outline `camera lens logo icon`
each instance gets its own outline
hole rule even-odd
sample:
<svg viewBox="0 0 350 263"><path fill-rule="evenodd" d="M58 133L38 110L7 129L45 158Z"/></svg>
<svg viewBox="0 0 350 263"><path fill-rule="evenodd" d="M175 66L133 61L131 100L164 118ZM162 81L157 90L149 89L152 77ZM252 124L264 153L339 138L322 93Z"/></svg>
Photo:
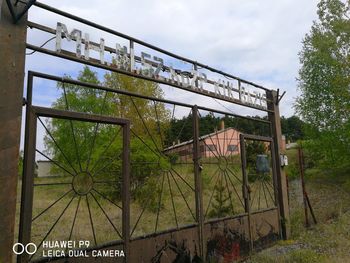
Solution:
<svg viewBox="0 0 350 263"><path fill-rule="evenodd" d="M31 255L35 254L37 250L37 246L33 243L28 243L25 247L23 244L19 243L15 243L13 246L13 251L16 255L20 255L24 253L24 252L30 255Z"/></svg>

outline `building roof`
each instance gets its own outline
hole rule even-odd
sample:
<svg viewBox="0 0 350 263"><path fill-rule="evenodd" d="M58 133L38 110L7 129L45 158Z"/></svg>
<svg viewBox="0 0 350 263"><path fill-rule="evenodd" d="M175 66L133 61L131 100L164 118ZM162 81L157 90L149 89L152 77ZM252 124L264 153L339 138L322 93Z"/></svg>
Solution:
<svg viewBox="0 0 350 263"><path fill-rule="evenodd" d="M200 137L199 138L200 141L212 136L218 134L225 132L229 130L234 130L238 132L240 132L239 131L231 127L217 131L214 132L206 135L204 135ZM186 145L193 143L193 139L186 141L176 144L164 149L164 151L173 149Z"/></svg>

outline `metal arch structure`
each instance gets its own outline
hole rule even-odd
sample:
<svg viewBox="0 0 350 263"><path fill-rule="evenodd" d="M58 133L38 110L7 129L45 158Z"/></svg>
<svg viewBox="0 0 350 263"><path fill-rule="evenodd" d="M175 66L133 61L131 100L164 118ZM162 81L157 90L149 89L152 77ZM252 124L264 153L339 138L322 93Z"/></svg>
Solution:
<svg viewBox="0 0 350 263"><path fill-rule="evenodd" d="M1 181L8 185L9 194L1 194L0 205L11 211L7 217L1 217L4 246L0 250L0 259L6 262L11 261L15 216L15 203L7 203L9 199L16 200L17 166L23 81L23 74L16 73L24 70L24 48L43 54L166 85L199 95L266 112L268 116L267 121L207 107L188 104L179 101L162 99L124 90L117 90L102 86L38 72L29 72L25 105L27 114L25 142L24 175L22 186L21 215L19 234L19 242L34 242L43 250L42 243L48 236L55 237L59 223L66 220L67 210L76 207L71 228L62 228L70 239L80 217L89 218L86 224L92 229L89 238L95 245L85 251L91 255L93 250L124 249L126 256L120 261L133 262L172 262L181 259L189 259L195 262L223 259L230 263L240 259L255 249L260 249L279 238L289 238L289 218L286 179L279 157L282 137L278 104L284 94L274 91L195 61L177 55L139 40L36 1L29 1L22 11L15 13L11 1L7 1L8 9L4 9L5 1L1 6L0 32L9 36L8 40L2 42L0 58L5 61L13 55L12 66L2 64L4 77L0 81L4 96L0 100L5 107L0 116L1 123L0 133L12 140L8 142L0 141ZM62 85L71 85L113 96L127 98L143 130L143 134L130 127L129 120L98 114L75 112L71 110L66 99L66 109L61 111L32 104L32 89L36 78L53 81ZM99 180L94 169L105 171L106 162L98 158L92 168L88 169L98 130L104 123L123 127L122 172L119 178L109 177L107 181ZM72 140L77 156L64 156L70 166L65 166L36 149L35 143L36 123L41 124L54 144L58 144L41 118L59 118L70 122ZM162 124L158 115L161 105L173 108L170 121L175 121L174 112L179 108L186 109L192 133L184 149L185 157L174 163L170 161L171 145L166 145L161 129ZM26 20L26 12L31 5L83 24L97 30L128 41L128 47L104 45L104 41L93 42L78 29L69 30L60 22L55 29ZM200 120L208 114L224 117L242 118L267 124L269 129L269 136L261 136L241 134L239 138L220 130L205 136ZM161 168L154 185L157 195L153 210L148 208L152 200L146 198L136 211L133 183L139 188L147 187L147 181L135 182L138 164L144 169L159 165L160 160L169 162L168 166ZM53 162L61 171L73 175L72 180L65 177L51 185L34 182L35 151ZM250 176L252 169L246 161L246 141L257 141L263 143L270 158L271 173ZM48 187L67 186L70 190L59 196L45 209L35 210L34 192L36 188ZM84 157L79 150L86 142L78 139L75 121L90 122L94 124L91 151ZM56 37L56 50L26 42L26 27ZM130 163L129 140L138 144L157 159L159 163ZM71 194L73 194L56 218L45 233L35 228L36 218L48 216L51 207L59 205ZM191 65L191 70L175 69L165 63L161 56L153 57L144 52L136 54L136 45ZM140 112L136 100L143 100L153 107L155 129L149 126ZM40 262L50 260L76 262L81 260L62 256L47 259L37 256L19 255L18 262ZM121 189L115 201L99 189L97 184L118 184ZM215 199L220 199L219 191L225 192L227 205L226 215L216 214ZM108 233L107 229L97 229L96 220L103 219L118 238L103 237ZM240 145L237 155L240 160L229 154L227 146L234 141ZM112 60L107 61L104 52L108 52L120 59L125 59L128 63L115 65ZM121 218L117 220L109 214L109 205L121 211ZM71 41L77 45L72 49L62 47L63 38ZM152 229L144 222L146 215L154 218ZM101 58L89 57L89 49L97 51ZM76 183L79 176L84 177L89 183ZM163 222L166 213L171 215L171 222ZM82 197L86 199L86 208L79 204ZM214 75L230 80L226 82L215 79ZM43 237L42 242L32 239L36 235ZM86 162L86 171L82 167L82 162ZM11 154L6 150L11 143ZM113 158L111 164L119 166ZM57 145L62 153L66 150ZM10 71L14 64L16 72ZM2 164L9 161L9 167ZM84 56L81 47L85 46ZM11 47L9 52L3 51ZM107 147L114 143L113 139ZM116 174L111 170L108 174Z"/></svg>

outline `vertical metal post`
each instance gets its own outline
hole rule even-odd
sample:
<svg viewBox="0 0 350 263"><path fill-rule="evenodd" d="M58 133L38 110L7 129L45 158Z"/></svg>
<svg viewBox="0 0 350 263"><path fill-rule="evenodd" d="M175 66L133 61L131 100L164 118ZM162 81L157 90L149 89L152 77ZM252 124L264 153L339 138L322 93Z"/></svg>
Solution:
<svg viewBox="0 0 350 263"><path fill-rule="evenodd" d="M299 163L300 171L302 186L303 197L305 213L305 222L307 227L311 226L310 225L309 219L308 216L308 209L309 207L310 211L312 217L315 224L317 224L317 221L312 207L306 190L304 176L304 155L302 147L300 146L298 149Z"/></svg>
<svg viewBox="0 0 350 263"><path fill-rule="evenodd" d="M130 262L130 164L129 160L130 156L130 124L128 121L123 127L123 156L122 175L123 179L122 186L122 233L124 245L125 262Z"/></svg>
<svg viewBox="0 0 350 263"><path fill-rule="evenodd" d="M279 210L281 221L281 227L282 235L284 239L288 239L290 235L290 231L289 212L288 200L287 181L284 169L281 166L280 156L282 143L282 136L279 110L277 92L275 91L268 91L266 92L268 103L267 101L267 106L269 110L274 112L269 112L268 116L271 123L270 130L271 128L271 136L273 140L274 144L275 157L276 169L277 185L274 187L277 187L278 197Z"/></svg>
<svg viewBox="0 0 350 263"><path fill-rule="evenodd" d="M248 221L248 225L249 245L250 253L252 252L253 248L253 241L251 225L251 217L250 196L250 192L248 178L246 171L247 163L246 156L245 139L243 134L240 134L240 139L241 157L242 169L243 183L242 188L245 207L245 212L247 213Z"/></svg>
<svg viewBox="0 0 350 263"><path fill-rule="evenodd" d="M36 139L37 121L36 116L29 104L26 110L26 129L24 151L23 172L24 170L22 181L22 196L21 201L20 216L19 235L18 242L25 245L30 243L31 231L32 214L33 198L33 187L34 181L36 145ZM28 253L24 253L17 256L18 262L28 262Z"/></svg>
<svg viewBox="0 0 350 263"><path fill-rule="evenodd" d="M277 171L276 158L275 153L276 155L275 147L273 139L270 143L270 147L272 162L272 175L274 190L274 203L278 210L278 223L279 229L282 229L281 220L280 210L279 203L279 196L276 185L277 186L278 185L277 180ZM283 238L282 231L279 231L280 237ZM289 203L289 197L288 199L288 205Z"/></svg>
<svg viewBox="0 0 350 263"><path fill-rule="evenodd" d="M199 249L200 257L205 261L206 250L205 245L203 233L204 223L203 212L202 189L201 171L200 164L200 155L199 134L199 130L198 109L196 104L192 109L193 123L193 154L195 185L195 193L196 217L198 225Z"/></svg>
<svg viewBox="0 0 350 263"><path fill-rule="evenodd" d="M306 197L306 194L304 177L304 173L303 160L302 156L301 147L298 147L298 158L300 175L302 188L303 200L304 207L305 221L305 226L308 227L311 225L309 223L308 212Z"/></svg>
<svg viewBox="0 0 350 263"><path fill-rule="evenodd" d="M12 258L14 254L11 250L14 243L14 235L16 208L19 153L23 95L24 70L25 52L26 28L26 16L15 25L5 1L0 1L0 59L1 63L0 68L0 184L3 190L0 191L0 262L12 262Z"/></svg>
<svg viewBox="0 0 350 263"><path fill-rule="evenodd" d="M22 191L20 213L19 233L18 242L23 244L27 244L30 240L31 227L32 215L33 191L34 175L35 169L35 165L36 132L37 121L35 115L32 111L32 99L33 81L33 77L32 72L29 72L27 82L26 116L25 122L26 124L25 128L24 149L23 171L22 186ZM24 255L17 255L18 262L26 262L28 256Z"/></svg>

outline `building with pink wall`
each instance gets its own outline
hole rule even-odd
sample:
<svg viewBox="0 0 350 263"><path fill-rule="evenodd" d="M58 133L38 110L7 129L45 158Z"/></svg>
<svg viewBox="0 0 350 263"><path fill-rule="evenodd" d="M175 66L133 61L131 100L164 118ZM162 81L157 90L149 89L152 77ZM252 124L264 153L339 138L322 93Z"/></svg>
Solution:
<svg viewBox="0 0 350 263"><path fill-rule="evenodd" d="M240 152L240 147L239 138L240 132L230 127L199 137L200 158L207 158L223 156L227 156L238 155ZM193 157L193 140L183 142L179 143L165 149L164 148L164 152L168 154L177 154L180 161L192 161Z"/></svg>

